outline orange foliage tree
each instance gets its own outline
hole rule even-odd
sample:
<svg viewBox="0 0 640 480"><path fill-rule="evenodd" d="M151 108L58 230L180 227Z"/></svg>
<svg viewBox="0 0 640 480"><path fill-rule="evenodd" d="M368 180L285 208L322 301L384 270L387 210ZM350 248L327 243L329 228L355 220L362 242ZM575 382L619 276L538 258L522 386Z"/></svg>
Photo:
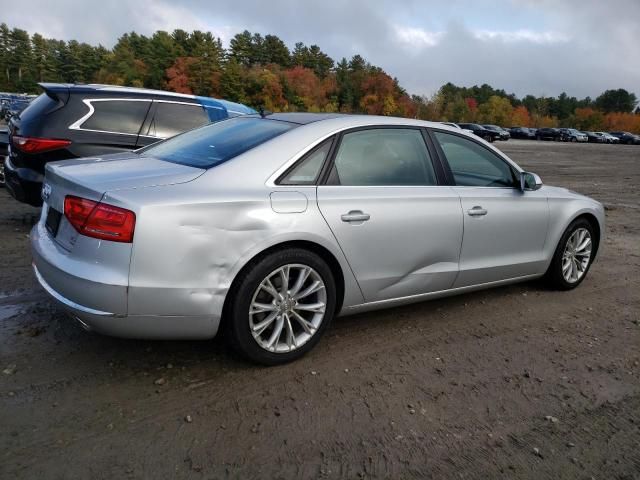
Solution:
<svg viewBox="0 0 640 480"><path fill-rule="evenodd" d="M613 112L605 115L604 120L605 129L612 131L628 131L634 133L640 133L640 114L625 113L619 112Z"/></svg>
<svg viewBox="0 0 640 480"><path fill-rule="evenodd" d="M190 94L194 94L189 85L190 81L190 67L195 63L197 59L192 57L177 57L172 66L166 70L167 88L177 93Z"/></svg>
<svg viewBox="0 0 640 480"><path fill-rule="evenodd" d="M511 120L511 125L514 126L531 127L531 118L530 114L528 110L525 106L519 106L514 108L512 113Z"/></svg>

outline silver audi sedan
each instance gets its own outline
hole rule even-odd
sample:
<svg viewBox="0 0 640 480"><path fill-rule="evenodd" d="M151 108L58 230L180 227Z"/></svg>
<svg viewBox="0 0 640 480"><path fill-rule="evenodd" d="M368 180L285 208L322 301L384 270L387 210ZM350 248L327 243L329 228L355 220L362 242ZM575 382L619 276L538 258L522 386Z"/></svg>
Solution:
<svg viewBox="0 0 640 480"><path fill-rule="evenodd" d="M603 205L566 189L543 185L538 176L524 171L498 150L477 137L441 124L400 118L327 114L275 114L239 117L202 127L135 152L48 164L42 193L44 201L41 218L31 233L34 272L42 287L88 330L116 336L155 339L207 339L223 329L229 341L250 360L276 365L299 357L314 347L335 316L401 305L541 277L556 289L573 289L583 281L601 243L604 229Z"/></svg>

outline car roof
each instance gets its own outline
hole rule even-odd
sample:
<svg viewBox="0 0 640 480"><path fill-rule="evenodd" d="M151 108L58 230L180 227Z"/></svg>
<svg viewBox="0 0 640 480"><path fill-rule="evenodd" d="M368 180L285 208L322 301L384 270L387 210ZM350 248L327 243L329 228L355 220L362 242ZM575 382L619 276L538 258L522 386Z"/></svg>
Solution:
<svg viewBox="0 0 640 480"><path fill-rule="evenodd" d="M401 117L355 114L327 113L268 113L263 117L267 120L273 120L284 121L296 124L310 128L316 127L321 130L337 128L338 129L377 126L409 126L428 127L453 131L459 134L460 129L445 125L441 122L420 120L416 119Z"/></svg>
<svg viewBox="0 0 640 480"><path fill-rule="evenodd" d="M38 83L46 92L58 92L81 93L99 96L103 96L116 95L128 97L150 97L154 99L161 99L179 101L180 99L193 101L202 105L220 107L224 107L227 111L238 115L245 114L253 114L258 113L253 109L242 104L221 99L159 90L142 88L100 84L75 84L53 83Z"/></svg>

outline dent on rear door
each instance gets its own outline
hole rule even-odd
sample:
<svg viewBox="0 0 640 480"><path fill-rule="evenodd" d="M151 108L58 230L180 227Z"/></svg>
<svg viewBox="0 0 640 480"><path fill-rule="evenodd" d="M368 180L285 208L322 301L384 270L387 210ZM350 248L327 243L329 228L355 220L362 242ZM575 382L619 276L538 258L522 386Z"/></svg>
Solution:
<svg viewBox="0 0 640 480"><path fill-rule="evenodd" d="M449 187L366 187L328 186L318 186L318 204L325 219L329 225L353 270L367 302L390 299L449 289L457 276L462 234L463 222L459 196ZM343 215L354 211L360 211L371 216L368 220L361 222L347 222L342 219Z"/></svg>

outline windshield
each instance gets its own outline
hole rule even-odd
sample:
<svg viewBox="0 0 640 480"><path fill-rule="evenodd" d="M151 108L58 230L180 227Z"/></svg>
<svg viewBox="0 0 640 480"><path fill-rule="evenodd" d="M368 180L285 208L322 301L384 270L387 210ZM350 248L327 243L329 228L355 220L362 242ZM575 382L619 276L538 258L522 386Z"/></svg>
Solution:
<svg viewBox="0 0 640 480"><path fill-rule="evenodd" d="M231 119L207 125L184 133L139 151L140 156L152 157L171 162L199 168L208 169L239 155L295 127L292 123L253 117L236 117Z"/></svg>

